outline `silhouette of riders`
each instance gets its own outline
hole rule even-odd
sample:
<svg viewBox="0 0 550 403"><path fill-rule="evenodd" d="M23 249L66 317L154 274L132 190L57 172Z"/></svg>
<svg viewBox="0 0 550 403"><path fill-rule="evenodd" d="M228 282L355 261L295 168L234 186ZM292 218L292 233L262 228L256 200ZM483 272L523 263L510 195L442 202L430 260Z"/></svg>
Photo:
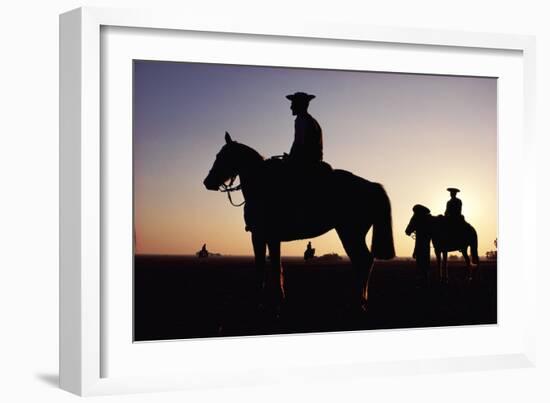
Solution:
<svg viewBox="0 0 550 403"><path fill-rule="evenodd" d="M309 102L316 96L302 92L298 92L286 96L291 102L290 108L294 116L296 116L294 127L295 127L294 140L288 157L291 162L302 164L314 164L323 160L323 153L322 130L318 122L308 112Z"/></svg>
<svg viewBox="0 0 550 403"><path fill-rule="evenodd" d="M204 258L209 256L209 253L206 247L206 243L205 245L204 243L200 251L196 253L199 258Z"/></svg>
<svg viewBox="0 0 550 403"><path fill-rule="evenodd" d="M310 240L307 245L306 249L304 253L304 260L306 260L306 261L313 258L315 255L315 248L312 248L312 245Z"/></svg>

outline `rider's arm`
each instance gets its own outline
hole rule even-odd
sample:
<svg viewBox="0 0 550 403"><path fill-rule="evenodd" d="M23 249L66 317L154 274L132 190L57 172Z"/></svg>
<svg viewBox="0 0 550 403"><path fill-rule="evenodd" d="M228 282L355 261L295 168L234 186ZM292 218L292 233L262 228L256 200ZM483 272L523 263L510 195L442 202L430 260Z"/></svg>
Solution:
<svg viewBox="0 0 550 403"><path fill-rule="evenodd" d="M301 117L297 117L295 120L295 131L294 142L297 144L301 145L305 144L305 140L307 129L307 122Z"/></svg>
<svg viewBox="0 0 550 403"><path fill-rule="evenodd" d="M295 129L294 140L290 151L290 155L296 156L296 153L300 153L303 148L305 144L305 137L307 128L306 127L306 123L303 118L297 117L295 120L295 126L294 124Z"/></svg>

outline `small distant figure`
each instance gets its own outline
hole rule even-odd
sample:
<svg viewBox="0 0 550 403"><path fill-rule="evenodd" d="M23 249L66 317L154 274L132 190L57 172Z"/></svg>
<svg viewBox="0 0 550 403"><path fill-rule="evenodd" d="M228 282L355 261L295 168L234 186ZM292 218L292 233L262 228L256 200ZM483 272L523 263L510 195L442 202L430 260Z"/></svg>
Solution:
<svg viewBox="0 0 550 403"><path fill-rule="evenodd" d="M487 251L486 254L486 258L489 260L497 260L498 253L497 250L493 250L495 251ZM496 238L493 243L496 249L498 248L498 242Z"/></svg>
<svg viewBox="0 0 550 403"><path fill-rule="evenodd" d="M200 251L196 253L199 258L205 258L209 257L209 253L206 247L206 243L205 245L204 243Z"/></svg>
<svg viewBox="0 0 550 403"><path fill-rule="evenodd" d="M413 207L413 211L417 219L417 226L415 232L415 244L413 253L413 257L416 261L416 266L420 276L426 286L429 280L430 264L430 245L431 237L429 231L430 226L429 221L431 216L430 211L427 207L418 204Z"/></svg>
<svg viewBox="0 0 550 403"><path fill-rule="evenodd" d="M310 240L307 245L306 249L304 253L304 260L306 261L314 258L315 256L315 248L312 248L312 245Z"/></svg>
<svg viewBox="0 0 550 403"><path fill-rule="evenodd" d="M447 203L445 212L445 216L446 216L452 219L460 220L464 220L462 213L462 201L456 197L457 193L461 191L456 188L451 187L446 190L450 192L451 198Z"/></svg>

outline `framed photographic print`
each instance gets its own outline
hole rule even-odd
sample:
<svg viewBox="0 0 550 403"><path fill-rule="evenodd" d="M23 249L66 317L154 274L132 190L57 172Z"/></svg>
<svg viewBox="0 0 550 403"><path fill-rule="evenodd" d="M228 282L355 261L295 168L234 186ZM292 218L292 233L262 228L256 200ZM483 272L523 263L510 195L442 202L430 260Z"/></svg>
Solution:
<svg viewBox="0 0 550 403"><path fill-rule="evenodd" d="M372 28L312 23L303 25L213 23L148 12L80 8L60 16L61 153L60 386L77 394L98 394L259 383L305 376L315 380L347 374L393 373L530 366L533 359L533 322L535 257L522 253L536 218L531 193L517 191L529 186L532 146L533 39L525 36Z"/></svg>

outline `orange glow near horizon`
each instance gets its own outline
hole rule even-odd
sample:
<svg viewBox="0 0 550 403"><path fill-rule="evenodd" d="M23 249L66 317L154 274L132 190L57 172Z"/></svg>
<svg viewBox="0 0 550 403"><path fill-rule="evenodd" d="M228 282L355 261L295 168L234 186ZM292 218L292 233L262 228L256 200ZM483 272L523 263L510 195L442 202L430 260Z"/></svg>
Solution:
<svg viewBox="0 0 550 403"><path fill-rule="evenodd" d="M136 254L194 254L205 242L210 251L230 255L252 255L250 234L244 231L243 209L232 207L224 194L205 190L202 183L223 143L223 134L227 129L236 140L252 147L265 156L287 153L293 140L293 121L285 95L299 90L316 94L317 98L311 102L310 112L322 125L324 137L324 159L335 168L346 169L369 180L383 184L392 202L394 238L397 256L412 256L414 240L403 233L416 203L425 204L434 214L443 214L449 196L446 187L459 187L465 217L478 231L480 256L495 248L493 242L497 235L497 178L496 79L482 78L246 67L241 66L189 65L185 63L142 62L134 69L134 174ZM318 255L329 253L345 254L334 230L311 241ZM301 256L309 239L282 244L282 256ZM242 199L239 193L234 195L236 202Z"/></svg>

